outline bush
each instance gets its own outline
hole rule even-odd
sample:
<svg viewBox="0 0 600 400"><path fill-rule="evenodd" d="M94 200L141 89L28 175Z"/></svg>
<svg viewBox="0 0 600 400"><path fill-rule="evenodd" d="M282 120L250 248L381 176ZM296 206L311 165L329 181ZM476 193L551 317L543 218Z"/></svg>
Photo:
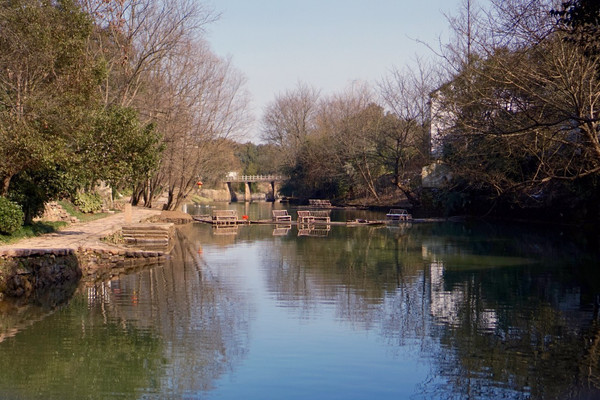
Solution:
<svg viewBox="0 0 600 400"><path fill-rule="evenodd" d="M18 230L23 224L24 214L21 208L18 204L14 203L3 197L0 197L0 233L7 234L9 235Z"/></svg>
<svg viewBox="0 0 600 400"><path fill-rule="evenodd" d="M102 207L102 201L101 196L97 193L76 193L74 200L74 205L78 207L81 212L86 213L92 213L101 211Z"/></svg>

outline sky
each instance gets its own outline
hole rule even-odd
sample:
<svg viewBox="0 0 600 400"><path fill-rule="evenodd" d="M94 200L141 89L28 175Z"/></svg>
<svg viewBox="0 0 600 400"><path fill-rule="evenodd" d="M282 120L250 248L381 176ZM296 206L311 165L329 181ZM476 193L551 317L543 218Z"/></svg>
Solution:
<svg viewBox="0 0 600 400"><path fill-rule="evenodd" d="M247 79L246 87L251 97L251 111L255 119L254 125L249 127L247 140L259 142L261 117L264 109L277 95L296 88L302 82L320 90L324 96L340 92L356 81L375 84L394 69L414 64L416 57L433 57L431 50L419 41L427 43L435 48L448 30L444 14L455 14L461 0L216 0L212 0L212 4L222 17L208 27L207 38L214 52L223 57L231 57L234 65Z"/></svg>

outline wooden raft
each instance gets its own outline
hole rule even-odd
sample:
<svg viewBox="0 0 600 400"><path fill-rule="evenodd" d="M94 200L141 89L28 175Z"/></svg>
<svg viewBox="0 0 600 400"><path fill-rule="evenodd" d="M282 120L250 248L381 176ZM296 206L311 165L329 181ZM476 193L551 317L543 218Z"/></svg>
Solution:
<svg viewBox="0 0 600 400"><path fill-rule="evenodd" d="M276 222L290 222L292 217L289 215L287 210L273 210L272 213L272 220Z"/></svg>
<svg viewBox="0 0 600 400"><path fill-rule="evenodd" d="M329 200L315 199L309 199L309 204L311 207L324 208L331 208L332 206Z"/></svg>
<svg viewBox="0 0 600 400"><path fill-rule="evenodd" d="M392 221L403 221L412 220L412 215L407 212L407 210L403 209L391 209L386 215L387 220Z"/></svg>
<svg viewBox="0 0 600 400"><path fill-rule="evenodd" d="M212 222L215 224L236 224L238 220L237 210L213 210L212 217Z"/></svg>
<svg viewBox="0 0 600 400"><path fill-rule="evenodd" d="M296 213L298 213L298 224L310 224L308 225L317 224L331 224L330 216L330 212L322 210L300 210Z"/></svg>

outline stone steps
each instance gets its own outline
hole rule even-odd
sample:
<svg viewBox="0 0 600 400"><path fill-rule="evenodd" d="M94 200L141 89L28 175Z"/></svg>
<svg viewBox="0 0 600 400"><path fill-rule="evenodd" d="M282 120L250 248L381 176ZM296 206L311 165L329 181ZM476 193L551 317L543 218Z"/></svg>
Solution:
<svg viewBox="0 0 600 400"><path fill-rule="evenodd" d="M126 243L168 243L173 234L175 225L172 223L166 223L162 224L134 224L123 226L122 233L123 238Z"/></svg>

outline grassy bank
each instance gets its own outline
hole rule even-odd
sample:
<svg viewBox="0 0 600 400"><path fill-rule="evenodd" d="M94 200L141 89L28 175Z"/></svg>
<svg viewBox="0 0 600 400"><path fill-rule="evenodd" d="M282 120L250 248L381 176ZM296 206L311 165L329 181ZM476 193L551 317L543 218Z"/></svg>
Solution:
<svg viewBox="0 0 600 400"><path fill-rule="evenodd" d="M72 216L77 218L81 222L87 222L92 221L106 217L113 214L105 213L83 213L78 210L73 204L68 201L64 200L57 201L64 209L68 214Z"/></svg>
<svg viewBox="0 0 600 400"><path fill-rule="evenodd" d="M22 239L38 236L49 233L56 232L60 228L67 225L67 222L35 222L31 225L24 226L20 227L17 231L10 235L6 235L0 234L0 244L8 244L16 242Z"/></svg>
<svg viewBox="0 0 600 400"><path fill-rule="evenodd" d="M0 234L0 244L11 244L23 239L34 237L58 231L62 227L66 226L70 223L62 221L37 221L30 225L21 226L17 231L10 235L6 235ZM105 213L81 213L71 202L62 199L59 203L69 215L77 218L81 222L87 222L107 217L113 214Z"/></svg>

